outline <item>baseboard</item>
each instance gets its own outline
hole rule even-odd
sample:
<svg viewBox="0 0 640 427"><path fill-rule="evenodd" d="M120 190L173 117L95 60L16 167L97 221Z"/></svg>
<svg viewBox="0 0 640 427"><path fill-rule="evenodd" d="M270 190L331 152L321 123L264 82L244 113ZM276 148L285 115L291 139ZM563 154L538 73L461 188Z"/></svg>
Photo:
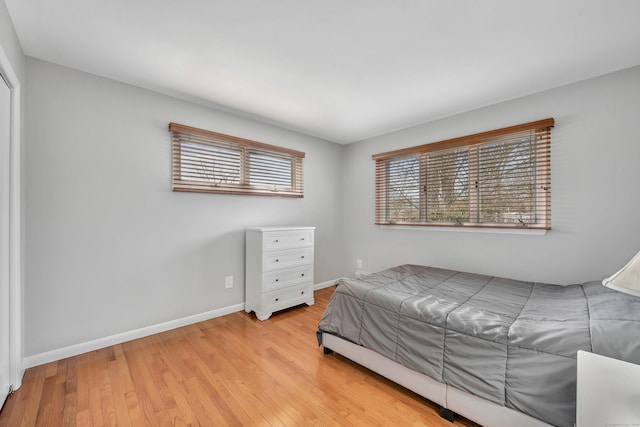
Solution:
<svg viewBox="0 0 640 427"><path fill-rule="evenodd" d="M204 321L236 312L244 310L244 303L242 303L170 321L110 336L49 351L26 357L23 360L23 369L26 369L66 358L144 337L199 322ZM317 290L332 286L337 284L339 279L335 279L313 285L315 290Z"/></svg>
<svg viewBox="0 0 640 427"><path fill-rule="evenodd" d="M186 317L138 329L65 347L26 357L23 360L23 369L26 369L103 348L166 331L233 313L244 310L244 303L234 305Z"/></svg>
<svg viewBox="0 0 640 427"><path fill-rule="evenodd" d="M316 290L318 290L332 286L337 285L339 280L343 278L339 278L337 279L315 284L313 288L314 288L314 292Z"/></svg>

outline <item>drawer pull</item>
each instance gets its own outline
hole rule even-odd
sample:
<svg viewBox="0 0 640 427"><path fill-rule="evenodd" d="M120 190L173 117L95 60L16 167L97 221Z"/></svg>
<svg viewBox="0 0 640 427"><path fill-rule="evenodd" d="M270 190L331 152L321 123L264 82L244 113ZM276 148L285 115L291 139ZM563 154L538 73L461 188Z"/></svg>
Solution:
<svg viewBox="0 0 640 427"><path fill-rule="evenodd" d="M303 278L305 274L303 273L301 275Z"/></svg>
<svg viewBox="0 0 640 427"><path fill-rule="evenodd" d="M304 259L305 257L306 256L302 255L301 258Z"/></svg>
<svg viewBox="0 0 640 427"><path fill-rule="evenodd" d="M279 239L278 241L276 238L275 243L279 243Z"/></svg>
<svg viewBox="0 0 640 427"><path fill-rule="evenodd" d="M300 239L303 241L306 239L304 237Z"/></svg>
<svg viewBox="0 0 640 427"><path fill-rule="evenodd" d="M275 281L276 282L278 282L280 280L276 278Z"/></svg>
<svg viewBox="0 0 640 427"><path fill-rule="evenodd" d="M304 291L301 291L301 294L304 294Z"/></svg>
<svg viewBox="0 0 640 427"><path fill-rule="evenodd" d="M276 263L279 262L279 259L276 259L275 261Z"/></svg>
<svg viewBox="0 0 640 427"><path fill-rule="evenodd" d="M275 298L275 301L278 302L279 300L279 298Z"/></svg>

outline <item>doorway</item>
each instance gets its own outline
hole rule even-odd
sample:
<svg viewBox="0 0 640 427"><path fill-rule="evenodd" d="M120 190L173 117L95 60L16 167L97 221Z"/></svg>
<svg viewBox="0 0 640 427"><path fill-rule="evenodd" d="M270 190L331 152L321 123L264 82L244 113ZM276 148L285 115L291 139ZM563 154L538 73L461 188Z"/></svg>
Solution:
<svg viewBox="0 0 640 427"><path fill-rule="evenodd" d="M10 240L10 222L11 202L10 198L11 142L11 92L4 78L0 74L0 408L10 391L11 383L11 359L10 314L11 310L10 291L10 251L11 247Z"/></svg>

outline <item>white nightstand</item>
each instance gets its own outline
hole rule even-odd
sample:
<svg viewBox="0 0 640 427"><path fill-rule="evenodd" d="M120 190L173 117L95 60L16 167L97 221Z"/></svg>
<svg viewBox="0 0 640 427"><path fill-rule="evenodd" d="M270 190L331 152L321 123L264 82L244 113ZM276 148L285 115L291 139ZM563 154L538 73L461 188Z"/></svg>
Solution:
<svg viewBox="0 0 640 427"><path fill-rule="evenodd" d="M640 365L622 361L584 351L577 351L577 427L634 426L640 426Z"/></svg>
<svg viewBox="0 0 640 427"><path fill-rule="evenodd" d="M255 311L258 320L267 320L273 312L304 303L314 305L313 286L314 260L314 233L315 227L253 227L246 230L246 262L245 287L246 295L245 312Z"/></svg>

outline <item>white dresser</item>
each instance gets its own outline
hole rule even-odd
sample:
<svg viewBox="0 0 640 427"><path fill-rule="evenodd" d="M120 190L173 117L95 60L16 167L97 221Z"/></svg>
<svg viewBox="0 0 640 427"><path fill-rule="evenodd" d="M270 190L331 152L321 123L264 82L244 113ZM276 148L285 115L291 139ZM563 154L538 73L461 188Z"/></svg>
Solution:
<svg viewBox="0 0 640 427"><path fill-rule="evenodd" d="M253 227L246 230L246 257L245 288L246 296L245 309L247 313L254 311L258 320L267 320L273 312L304 303L314 305L313 287L314 257L314 233L315 227Z"/></svg>

